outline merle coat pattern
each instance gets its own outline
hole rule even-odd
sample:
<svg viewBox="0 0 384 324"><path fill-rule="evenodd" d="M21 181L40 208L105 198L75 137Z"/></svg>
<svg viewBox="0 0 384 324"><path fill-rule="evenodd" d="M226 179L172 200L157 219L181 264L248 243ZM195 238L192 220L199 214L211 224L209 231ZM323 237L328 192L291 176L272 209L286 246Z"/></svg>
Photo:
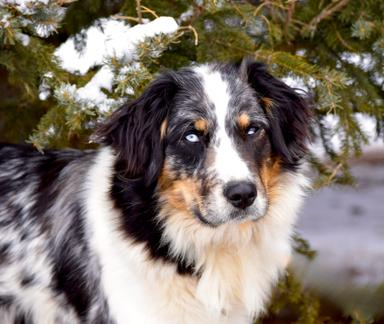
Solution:
<svg viewBox="0 0 384 324"><path fill-rule="evenodd" d="M95 133L102 147L95 151L47 150L42 154L28 146L0 144L0 323L249 323L262 312L272 287L289 260L291 231L307 182L301 171L307 143L310 112L305 100L292 89L269 74L263 64L246 60L241 64L213 64L192 66L176 72L165 72L149 85L140 97L117 110Z"/></svg>

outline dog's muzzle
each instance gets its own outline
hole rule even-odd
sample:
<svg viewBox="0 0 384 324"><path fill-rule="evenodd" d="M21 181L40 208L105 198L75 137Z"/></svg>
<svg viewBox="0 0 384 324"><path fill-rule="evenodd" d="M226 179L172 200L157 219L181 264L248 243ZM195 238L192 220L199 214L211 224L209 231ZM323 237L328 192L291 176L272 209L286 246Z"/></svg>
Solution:
<svg viewBox="0 0 384 324"><path fill-rule="evenodd" d="M230 182L224 187L223 194L226 199L231 203L231 205L238 209L242 209L243 210L252 205L256 198L257 194L256 186L253 183L245 181L238 181L234 182Z"/></svg>

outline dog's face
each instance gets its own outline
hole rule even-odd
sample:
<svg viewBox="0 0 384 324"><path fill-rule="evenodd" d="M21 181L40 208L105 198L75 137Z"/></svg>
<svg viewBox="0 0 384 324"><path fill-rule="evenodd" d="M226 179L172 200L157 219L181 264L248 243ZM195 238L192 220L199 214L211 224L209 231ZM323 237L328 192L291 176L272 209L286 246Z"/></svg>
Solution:
<svg viewBox="0 0 384 324"><path fill-rule="evenodd" d="M127 177L144 177L148 186L155 183L157 197L165 210L173 215L175 210L208 226L217 226L224 223L258 219L265 215L273 198L273 190L280 172L294 171L303 155L308 134L307 130L309 111L303 99L287 86L267 73L262 64L244 61L241 65L203 65L165 74L152 83L140 98L115 114L101 132L107 144L114 146L126 163Z"/></svg>
<svg viewBox="0 0 384 324"><path fill-rule="evenodd" d="M255 220L265 214L268 202L265 185L261 176L261 167L271 155L271 145L267 134L268 120L252 88L236 74L224 73L219 69L211 66L201 66L181 73L181 87L174 97L173 108L163 125L163 135L166 141L164 164L160 179L160 189L168 198L168 203L179 209L186 209L202 222L212 226L231 221Z"/></svg>

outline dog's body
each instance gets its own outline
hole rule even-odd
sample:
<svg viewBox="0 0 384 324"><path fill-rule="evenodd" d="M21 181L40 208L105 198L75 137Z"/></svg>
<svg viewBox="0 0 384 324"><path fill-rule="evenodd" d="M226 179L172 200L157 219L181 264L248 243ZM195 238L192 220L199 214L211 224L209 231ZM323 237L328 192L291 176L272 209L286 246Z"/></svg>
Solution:
<svg viewBox="0 0 384 324"><path fill-rule="evenodd" d="M0 146L0 323L245 323L249 323L262 311L271 289L290 257L290 235L306 182L301 166L308 134L309 112L303 100L292 89L270 76L259 63L246 62L241 65L205 65L164 74L151 84L139 99L118 110L97 132L104 147L97 151L47 151L43 155L29 148L5 145Z"/></svg>

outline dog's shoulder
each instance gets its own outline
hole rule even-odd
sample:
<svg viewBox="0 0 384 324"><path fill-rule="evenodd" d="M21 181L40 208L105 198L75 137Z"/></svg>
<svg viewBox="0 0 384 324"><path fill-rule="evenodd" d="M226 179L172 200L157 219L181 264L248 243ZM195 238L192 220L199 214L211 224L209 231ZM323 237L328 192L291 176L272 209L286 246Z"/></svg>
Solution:
<svg viewBox="0 0 384 324"><path fill-rule="evenodd" d="M19 182L24 179L30 183L32 181L42 177L47 181L51 181L55 179L51 178L56 176L67 166L72 163L80 164L84 161L92 159L95 151L82 151L73 149L57 150L49 150L39 151L31 145L11 144L0 143L0 183L4 181L15 181ZM29 179L25 179L28 175Z"/></svg>
<svg viewBox="0 0 384 324"><path fill-rule="evenodd" d="M95 151L89 150L65 149L58 150L56 149L49 149L40 151L31 145L25 144L18 144L4 143L0 142L0 163L4 163L8 161L21 160L32 160L43 161L59 159L64 160L70 161L76 159L89 155Z"/></svg>
<svg viewBox="0 0 384 324"><path fill-rule="evenodd" d="M93 257L88 245L86 224L84 219L85 207L83 189L87 174L93 162L96 151L62 150L47 150L41 153L31 146L0 144L0 323L3 315L12 317L13 312L17 315L27 313L26 321L30 322L34 316L44 316L50 324L61 318L69 318L62 323L77 323L76 318L89 318L93 316L108 317L108 310L104 309L102 296L97 287L98 279L97 262ZM30 298L25 291L35 291L37 298ZM1 310L1 303L5 296L11 297ZM91 309L103 309L93 315L87 313ZM47 313L43 315L37 315L43 311ZM32 323L39 323L38 319ZM109 323L106 319L103 323Z"/></svg>

